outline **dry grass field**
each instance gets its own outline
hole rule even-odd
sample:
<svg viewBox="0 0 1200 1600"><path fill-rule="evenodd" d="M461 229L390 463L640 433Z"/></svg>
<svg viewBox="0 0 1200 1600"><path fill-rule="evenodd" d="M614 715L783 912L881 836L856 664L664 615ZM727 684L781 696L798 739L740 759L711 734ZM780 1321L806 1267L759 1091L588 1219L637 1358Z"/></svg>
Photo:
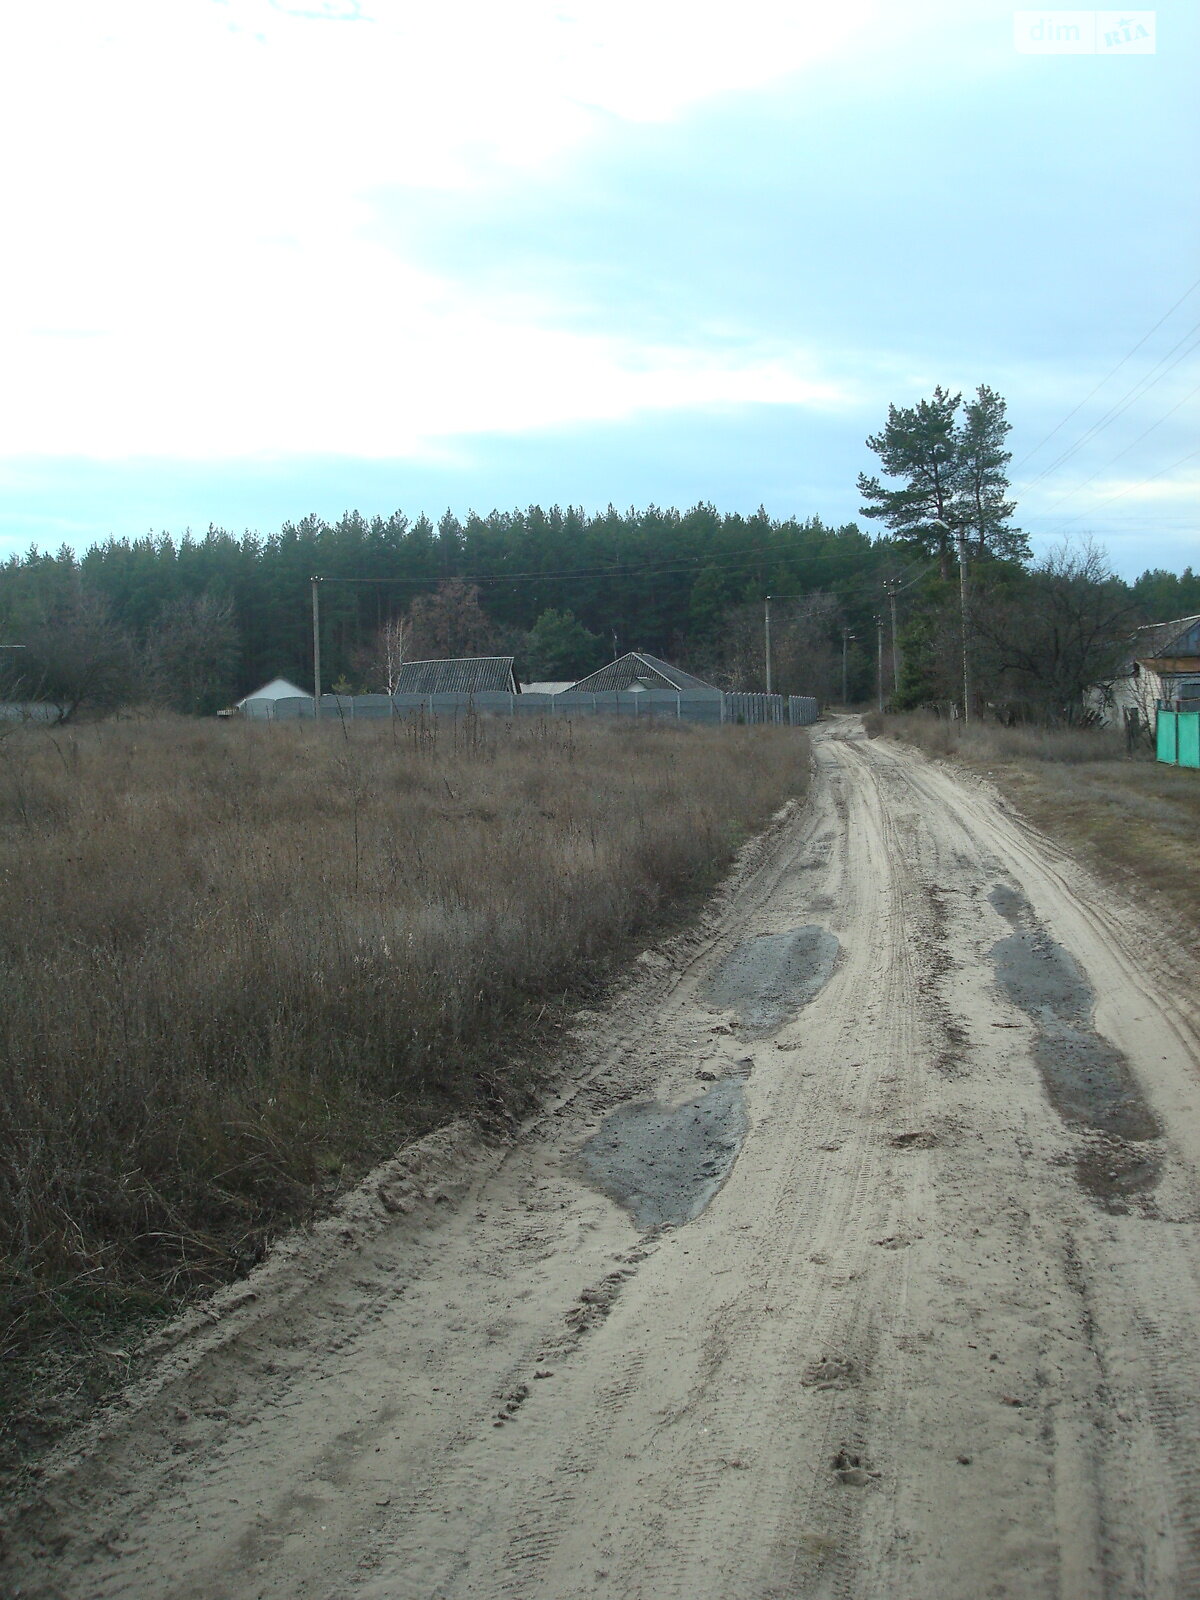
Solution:
<svg viewBox="0 0 1200 1600"><path fill-rule="evenodd" d="M1122 733L1109 730L1010 728L987 722L968 726L923 714L880 717L871 713L867 729L917 745L931 755L953 759L982 773L1013 799L1036 826L1081 855L1098 875L1137 896L1151 890L1161 911L1177 925L1180 938L1194 945L1200 925L1200 877L1196 862L1196 842L1200 834L1200 773L1156 763L1147 749L1128 756Z"/></svg>
<svg viewBox="0 0 1200 1600"><path fill-rule="evenodd" d="M537 1053L573 999L590 992L634 941L713 883L739 843L808 782L808 738L788 728L647 728L603 721L506 725L472 717L453 723L243 725L160 720L57 730L15 728L0 739L0 1321L0 1359L7 1373L0 1444L17 1453L41 1436L50 1413L30 1396L78 1391L77 1404L118 1372L137 1325L254 1262L280 1227L309 1216L384 1154L458 1110L495 1114L517 1109L535 1084Z"/></svg>

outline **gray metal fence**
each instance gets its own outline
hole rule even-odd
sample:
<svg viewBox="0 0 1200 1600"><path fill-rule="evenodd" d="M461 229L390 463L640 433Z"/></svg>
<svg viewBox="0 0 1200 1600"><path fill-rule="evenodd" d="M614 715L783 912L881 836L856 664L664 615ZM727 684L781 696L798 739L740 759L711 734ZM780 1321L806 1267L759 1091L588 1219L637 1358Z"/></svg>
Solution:
<svg viewBox="0 0 1200 1600"><path fill-rule="evenodd" d="M792 726L807 726L815 724L819 720L820 712L818 700L814 697L804 696L788 696L789 719Z"/></svg>
<svg viewBox="0 0 1200 1600"><path fill-rule="evenodd" d="M596 693L567 692L559 694L484 692L473 695L462 694L321 696L321 716L349 721L418 715L457 716L470 711L514 717L563 717L605 715L646 719L675 720L718 725L723 723L808 725L816 721L820 711L813 697L714 692L703 694L649 690ZM243 715L254 721L288 721L314 717L313 697L305 696L274 700L248 700L243 703Z"/></svg>
<svg viewBox="0 0 1200 1600"><path fill-rule="evenodd" d="M53 723L59 719L62 714L62 708L56 704L44 702L29 702L23 703L5 702L0 704L0 720L4 721Z"/></svg>

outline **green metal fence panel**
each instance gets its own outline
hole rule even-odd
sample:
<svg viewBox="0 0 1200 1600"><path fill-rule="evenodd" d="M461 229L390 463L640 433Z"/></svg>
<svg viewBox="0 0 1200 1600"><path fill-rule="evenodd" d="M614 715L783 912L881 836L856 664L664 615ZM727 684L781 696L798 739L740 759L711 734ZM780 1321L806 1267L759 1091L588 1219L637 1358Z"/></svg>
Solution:
<svg viewBox="0 0 1200 1600"><path fill-rule="evenodd" d="M1200 770L1200 712L1182 712L1177 714L1178 751L1177 755L1178 765Z"/></svg>
<svg viewBox="0 0 1200 1600"><path fill-rule="evenodd" d="M1176 765L1178 748L1177 731L1178 714L1160 708L1157 714L1156 739L1156 758L1160 762Z"/></svg>

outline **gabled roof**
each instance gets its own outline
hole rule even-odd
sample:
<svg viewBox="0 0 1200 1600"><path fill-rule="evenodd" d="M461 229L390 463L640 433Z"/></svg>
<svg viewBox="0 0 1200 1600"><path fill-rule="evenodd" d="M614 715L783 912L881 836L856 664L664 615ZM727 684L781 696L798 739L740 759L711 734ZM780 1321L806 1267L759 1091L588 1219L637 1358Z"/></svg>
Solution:
<svg viewBox="0 0 1200 1600"><path fill-rule="evenodd" d="M237 703L238 707L244 705L247 700L273 700L291 698L305 698L311 700L312 696L310 692L296 686L284 678L277 677Z"/></svg>
<svg viewBox="0 0 1200 1600"><path fill-rule="evenodd" d="M573 686L573 680L536 680L522 683L521 688L523 693L531 693L555 695L570 690Z"/></svg>
<svg viewBox="0 0 1200 1600"><path fill-rule="evenodd" d="M1139 628L1134 637L1132 654L1136 660L1152 660L1156 658L1200 655L1200 614Z"/></svg>
<svg viewBox="0 0 1200 1600"><path fill-rule="evenodd" d="M448 693L469 694L496 691L511 693L520 692L513 670L514 657L508 656L433 660L404 663L399 669L395 690L395 694L433 694Z"/></svg>
<svg viewBox="0 0 1200 1600"><path fill-rule="evenodd" d="M643 652L630 652L574 684L574 691L595 693L649 689L677 692L715 694L721 691L697 677Z"/></svg>

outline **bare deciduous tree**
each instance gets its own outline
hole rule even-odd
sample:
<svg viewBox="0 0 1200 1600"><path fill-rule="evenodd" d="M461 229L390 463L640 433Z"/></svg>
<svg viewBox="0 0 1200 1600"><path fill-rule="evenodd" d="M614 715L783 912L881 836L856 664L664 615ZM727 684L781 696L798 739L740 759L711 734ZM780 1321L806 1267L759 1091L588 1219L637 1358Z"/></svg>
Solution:
<svg viewBox="0 0 1200 1600"><path fill-rule="evenodd" d="M457 579L453 579L440 584L434 593L420 596L410 606L407 620L411 629L407 652L409 659L449 659L497 653L500 641L498 630L482 609L479 588Z"/></svg>
<svg viewBox="0 0 1200 1600"><path fill-rule="evenodd" d="M52 703L57 709L59 722L69 722L85 709L100 712L113 710L132 699L138 680L135 650L129 636L113 621L107 605L101 596L83 593L26 630L21 664L25 698Z"/></svg>
<svg viewBox="0 0 1200 1600"><path fill-rule="evenodd" d="M395 695L401 668L407 659L412 659L409 643L413 627L407 616L390 617L377 632L373 640L355 656L355 667L365 688L371 692Z"/></svg>
<svg viewBox="0 0 1200 1600"><path fill-rule="evenodd" d="M238 637L232 602L207 593L191 598L181 599L165 607L147 641L144 656L145 689L151 700L188 715L215 713L231 699L238 658Z"/></svg>
<svg viewBox="0 0 1200 1600"><path fill-rule="evenodd" d="M1128 589L1112 574L1103 551L1086 539L1081 544L1062 543L1031 571L999 592L977 595L972 617L973 632L990 658L993 692L1026 701L1050 721L1075 721L1084 716L1089 691L1120 674L1136 612Z"/></svg>
<svg viewBox="0 0 1200 1600"><path fill-rule="evenodd" d="M833 698L836 686L840 692L840 655L833 641L842 614L836 597L823 591L772 602L771 621L772 687L777 693L814 695L823 700ZM692 668L723 688L763 692L766 686L764 610L762 603L750 603L727 610L703 653L692 658Z"/></svg>

